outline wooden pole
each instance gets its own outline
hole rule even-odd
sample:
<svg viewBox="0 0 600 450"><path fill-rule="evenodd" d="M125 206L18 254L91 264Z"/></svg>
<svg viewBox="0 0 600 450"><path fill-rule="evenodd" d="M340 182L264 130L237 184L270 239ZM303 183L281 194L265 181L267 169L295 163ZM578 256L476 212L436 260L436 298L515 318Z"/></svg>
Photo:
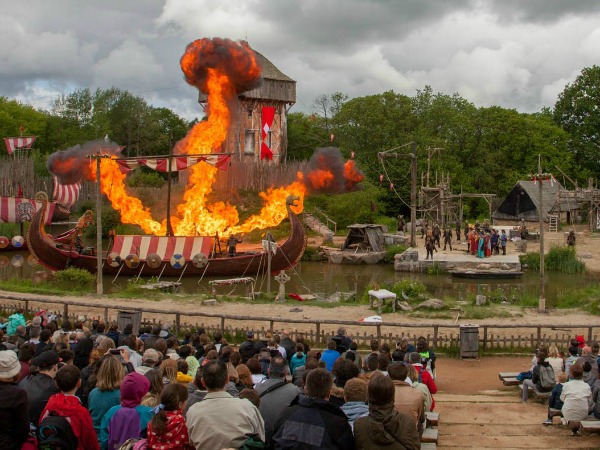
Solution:
<svg viewBox="0 0 600 450"><path fill-rule="evenodd" d="M538 211L539 216L540 238L540 292L539 305L538 307L539 311L545 311L545 298L544 275L544 220L545 210L543 200L543 186L542 188L543 180L541 166L541 155L538 156L538 172L540 180L539 191L540 205Z"/></svg>
<svg viewBox="0 0 600 450"><path fill-rule="evenodd" d="M101 156L100 151L96 157L96 176L97 180L96 187L96 246L97 278L97 295L101 296L103 293L102 266L102 222L101 217L102 209L101 186Z"/></svg>
<svg viewBox="0 0 600 450"><path fill-rule="evenodd" d="M411 247L416 248L416 196L417 170L416 147L416 141L413 141L412 145L411 162L411 204L411 241L410 243Z"/></svg>
<svg viewBox="0 0 600 450"><path fill-rule="evenodd" d="M167 177L168 189L167 194L166 217L166 236L173 236L173 231L171 221L170 207L171 203L171 193L172 177L171 172L172 166L171 168L172 162L172 152L171 139L169 139L169 147L168 166Z"/></svg>

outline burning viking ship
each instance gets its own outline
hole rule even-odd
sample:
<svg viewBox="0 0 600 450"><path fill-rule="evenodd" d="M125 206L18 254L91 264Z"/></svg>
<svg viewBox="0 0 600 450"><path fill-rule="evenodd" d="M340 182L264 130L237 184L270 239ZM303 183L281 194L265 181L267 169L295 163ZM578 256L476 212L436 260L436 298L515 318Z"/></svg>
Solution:
<svg viewBox="0 0 600 450"><path fill-rule="evenodd" d="M159 236L137 235L116 235L110 252L102 252L102 273L111 275L172 277L191 276L231 276L263 274L268 271L268 249L238 253L230 257L225 250L221 251L217 237L205 236ZM70 267L77 267L95 273L97 269L97 259L95 255L81 253L73 244L73 237L80 231L76 228L56 238L46 234L44 216L49 205L47 193L41 192L36 195L36 200L41 202L42 206L34 215L27 237L32 254L45 266L53 270L60 270ZM294 265L301 258L306 246L306 237L303 225L298 217L290 208L298 198L289 195L287 202L288 218L291 226L290 233L286 241L280 244L272 243L266 246L274 251L270 258L270 268L272 273L277 273Z"/></svg>

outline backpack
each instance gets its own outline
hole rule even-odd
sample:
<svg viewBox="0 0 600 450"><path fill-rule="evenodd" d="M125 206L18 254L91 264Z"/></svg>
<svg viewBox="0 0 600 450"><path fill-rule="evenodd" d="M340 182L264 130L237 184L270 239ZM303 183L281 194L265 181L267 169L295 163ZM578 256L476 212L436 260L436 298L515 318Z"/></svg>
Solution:
<svg viewBox="0 0 600 450"><path fill-rule="evenodd" d="M130 438L120 445L118 450L145 450L148 448L147 439L134 438Z"/></svg>
<svg viewBox="0 0 600 450"><path fill-rule="evenodd" d="M539 365L539 370L540 386L545 389L551 389L555 384L555 377L554 372L552 366L548 365Z"/></svg>
<svg viewBox="0 0 600 450"><path fill-rule="evenodd" d="M38 450L76 450L78 445L78 441L72 429L70 421L68 417L59 416L56 411L50 411L48 416L43 419L36 431L36 435L38 443Z"/></svg>

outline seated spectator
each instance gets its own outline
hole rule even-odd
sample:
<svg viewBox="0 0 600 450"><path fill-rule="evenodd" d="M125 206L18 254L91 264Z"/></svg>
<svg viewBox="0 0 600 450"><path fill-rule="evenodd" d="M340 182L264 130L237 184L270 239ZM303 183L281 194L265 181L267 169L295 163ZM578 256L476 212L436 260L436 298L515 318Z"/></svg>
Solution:
<svg viewBox="0 0 600 450"><path fill-rule="evenodd" d="M195 448L189 444L188 432L183 412L187 401L188 391L184 386L178 383L174 383L165 387L161 394L160 403L153 411L154 413L148 425L148 448L152 449L175 450L191 450Z"/></svg>
<svg viewBox="0 0 600 450"><path fill-rule="evenodd" d="M424 400L424 408L425 412L434 410L435 404L434 398L426 385L419 381L419 375L414 366L410 364L406 364L408 371L408 377L412 385L413 389L420 391L423 396Z"/></svg>
<svg viewBox="0 0 600 450"><path fill-rule="evenodd" d="M386 376L379 374L372 377L369 382L367 394L369 406L369 415L356 420L354 424L354 433L357 449L387 448L392 449L421 449L420 438L411 416L398 412L394 407L395 388L392 380Z"/></svg>
<svg viewBox="0 0 600 450"><path fill-rule="evenodd" d="M35 357L39 356L42 352L46 350L51 349L52 343L52 332L47 329L43 329L40 333L40 339L39 337L40 342L36 346L36 350Z"/></svg>
<svg viewBox="0 0 600 450"><path fill-rule="evenodd" d="M208 392L202 380L202 369L197 371L197 372L193 382L188 387L188 394L189 392L187 403L184 409L184 414L187 415L187 412L192 405L198 402L202 401Z"/></svg>
<svg viewBox="0 0 600 450"><path fill-rule="evenodd" d="M250 371L245 364L240 364L235 367L238 377L238 383L236 384L236 388L240 393L244 389L252 389L254 385Z"/></svg>
<svg viewBox="0 0 600 450"><path fill-rule="evenodd" d="M160 371L163 377L163 382L165 385L176 382L177 376L177 362L171 358L167 358L160 364Z"/></svg>
<svg viewBox="0 0 600 450"><path fill-rule="evenodd" d="M109 324L109 328L107 333L106 334L107 337L113 340L113 341L115 345L115 349L119 344L119 339L121 334L118 329L118 323L114 321Z"/></svg>
<svg viewBox="0 0 600 450"><path fill-rule="evenodd" d="M273 443L274 449L307 449L309 448L354 450L355 446L351 428L345 415L340 408L328 401L333 383L333 378L327 370L322 368L317 368L309 371L306 380L305 393L298 396L291 405L282 411L274 426Z"/></svg>
<svg viewBox="0 0 600 450"><path fill-rule="evenodd" d="M533 368L532 379L525 379L523 382L522 396L523 402L528 402L528 388L531 387L540 392L551 392L554 386L556 378L552 367L546 360L546 355L545 350L540 349L537 354L537 363Z"/></svg>
<svg viewBox="0 0 600 450"><path fill-rule="evenodd" d="M95 388L89 393L88 400L88 408L91 415L94 428L99 439L102 420L108 411L113 407L120 404L120 387L126 372L123 366L117 358L113 356L108 356L100 359Z"/></svg>
<svg viewBox="0 0 600 450"><path fill-rule="evenodd" d="M429 372L424 368L421 362L421 355L416 352L412 352L409 357L409 361L416 370L419 377L419 382L425 384L429 390L432 395L437 392L437 387L433 378Z"/></svg>
<svg viewBox="0 0 600 450"><path fill-rule="evenodd" d="M343 390L347 381L356 377L359 376L360 372L357 366L350 360L343 358L339 358L334 365L332 373L334 377L334 386L333 386L329 401L341 407L344 403L344 395Z"/></svg>
<svg viewBox="0 0 600 450"><path fill-rule="evenodd" d="M60 363L59 364L59 368L65 365L69 364L73 364L74 356L74 352L70 350L66 349L59 351L58 354Z"/></svg>
<svg viewBox="0 0 600 450"><path fill-rule="evenodd" d="M257 358L251 358L247 360L246 364L251 373L253 382L255 386L263 382L267 378L262 372L260 363Z"/></svg>
<svg viewBox="0 0 600 450"><path fill-rule="evenodd" d="M282 338L278 345L282 346L285 350L287 359L291 364L291 360L295 350L297 353L296 346L297 345L290 337L291 334L289 330L284 330L282 333Z"/></svg>
<svg viewBox="0 0 600 450"><path fill-rule="evenodd" d="M242 358L242 363L247 364L248 360L254 357L259 351L255 344L253 331L248 331L246 334L247 339L239 347L239 352Z"/></svg>
<svg viewBox="0 0 600 450"><path fill-rule="evenodd" d="M583 374L583 369L580 363L575 362L570 369L571 380L563 385L562 392L559 399L564 402L562 410L563 417L567 422L572 421L578 421L585 420L588 416L590 411L593 406L592 394L590 386L582 380ZM577 434L578 429L573 429L573 435Z"/></svg>
<svg viewBox="0 0 600 450"><path fill-rule="evenodd" d="M256 391L260 398L260 405L259 410L264 421L266 440L268 444L272 435L274 424L282 410L290 405L291 403L301 392L299 388L293 384L287 383L286 378L288 371L287 362L281 355L272 359L268 372L268 379L256 386Z"/></svg>
<svg viewBox="0 0 600 450"><path fill-rule="evenodd" d="M340 353L336 350L337 346L336 341L330 340L327 345L327 349L323 352L320 359L326 363L326 369L330 372L332 371L335 361L340 357Z"/></svg>
<svg viewBox="0 0 600 450"><path fill-rule="evenodd" d="M308 371L318 367L319 363L318 359L310 357L308 354L305 365L296 367L292 380L293 384L301 388L304 386L302 381L304 374Z"/></svg>
<svg viewBox="0 0 600 450"><path fill-rule="evenodd" d="M368 416L367 393L367 382L360 378L352 378L345 383L344 390L344 403L341 407L342 410L347 417L349 424L353 430L354 426L354 422L357 418Z"/></svg>
<svg viewBox="0 0 600 450"><path fill-rule="evenodd" d="M75 353L74 364L82 371L89 363L89 358L91 353L93 349L93 341L89 338L85 337L85 338L79 340Z"/></svg>
<svg viewBox="0 0 600 450"><path fill-rule="evenodd" d="M578 353L579 349L578 348L577 343L575 340L575 345L570 345L568 349L569 355L569 356L565 361L565 371L569 376L570 374L570 368L572 364L576 362L579 357Z"/></svg>
<svg viewBox="0 0 600 450"><path fill-rule="evenodd" d="M288 359L287 350L281 344L281 336L277 334L273 334L273 338L275 341L277 347L277 351L281 354L281 356L287 360Z"/></svg>
<svg viewBox="0 0 600 450"><path fill-rule="evenodd" d="M102 419L99 441L102 450L117 450L126 440L133 438L145 438L147 435L147 426L151 416L151 408L144 406L140 404L142 398L148 392L150 385L149 380L143 375L133 372L126 375L121 384L120 391L121 400L120 405L111 407Z"/></svg>
<svg viewBox="0 0 600 450"><path fill-rule="evenodd" d="M41 413L45 407L49 398L53 395L59 392L54 380L58 367L59 359L57 354L52 351L46 351L32 360L32 366L39 368L37 374L32 374L21 381L20 385L22 385L27 393L29 409L29 420L35 424L39 423L39 418Z"/></svg>
<svg viewBox="0 0 600 450"><path fill-rule="evenodd" d="M592 351L591 347L586 345L581 350L581 357L577 358L577 362L583 366L587 361L591 366L591 374L588 378L584 377L584 381L588 382L588 384L593 385L595 381L598 377L598 368L597 357L592 356Z"/></svg>
<svg viewBox="0 0 600 450"><path fill-rule="evenodd" d="M390 358L387 353L381 351L378 357L378 370L384 374L385 375L387 375L388 368L390 363Z"/></svg>
<svg viewBox="0 0 600 450"><path fill-rule="evenodd" d="M266 347L259 352L258 359L261 369L261 373L265 376L267 376L268 369L270 365L271 359L271 355L269 349Z"/></svg>
<svg viewBox="0 0 600 450"><path fill-rule="evenodd" d="M352 341L350 344L349 349L346 353L345 356L346 358L351 360L358 366L359 370L362 370L363 364L363 359L362 355L358 352L358 346L356 342Z"/></svg>
<svg viewBox="0 0 600 450"><path fill-rule="evenodd" d="M195 352L194 348L190 345L184 345L179 348L179 354L180 358L186 361L188 365L188 370L186 374L190 376L193 379L195 376L198 369L199 365L198 361L195 356L194 357Z"/></svg>
<svg viewBox="0 0 600 450"><path fill-rule="evenodd" d="M370 379L374 374L379 373L379 353L370 353L365 360L365 372L363 376L366 381L370 380Z"/></svg>
<svg viewBox="0 0 600 450"><path fill-rule="evenodd" d="M303 344L296 344L296 353L294 353L290 360L290 371L292 376L297 367L305 365L306 361L306 355L304 352L304 348Z"/></svg>
<svg viewBox="0 0 600 450"><path fill-rule="evenodd" d="M80 371L75 365L66 365L57 371L55 378L56 384L60 392L51 396L48 401L46 406L40 416L40 425L46 416L51 415L57 415L63 417L67 417L78 443L77 450L96 450L100 449L89 411L84 407L75 395L75 393L80 385Z"/></svg>
<svg viewBox="0 0 600 450"><path fill-rule="evenodd" d="M238 384L239 378L237 372L234 366L230 363L226 363L228 374L228 381L225 386L225 392L229 393L233 397L239 397L239 392L236 387L237 382Z"/></svg>
<svg viewBox="0 0 600 450"><path fill-rule="evenodd" d="M245 388L240 391L239 396L240 399L246 399L256 407L259 408L260 406L260 397L254 388Z"/></svg>
<svg viewBox="0 0 600 450"><path fill-rule="evenodd" d="M425 400L423 395L420 391L413 389L412 385L406 382L409 370L407 366L403 363L397 363L390 366L388 372L389 376L392 380L395 388L394 406L397 411L412 417L419 434L422 434L423 429L423 425L425 421Z"/></svg>
<svg viewBox="0 0 600 450"><path fill-rule="evenodd" d="M20 450L23 444L27 441L29 433L29 424L28 403L27 394L24 389L17 387L16 383L18 379L21 368L19 361L15 353L10 350L4 350L0 352L0 398L2 399L0 403L0 448L8 450Z"/></svg>
<svg viewBox="0 0 600 450"><path fill-rule="evenodd" d="M557 377L558 381L552 390L548 405L548 418L542 423L545 425L553 425L553 418L552 414L550 410L553 409L558 410L562 410L563 402L560 398L563 389L563 385L567 382L568 378L565 372L560 372Z"/></svg>
<svg viewBox="0 0 600 450"><path fill-rule="evenodd" d="M557 383L558 381L558 375L564 372L565 365L564 360L560 355L558 349L555 345L550 345L548 352L548 356L546 360L552 367L554 371L556 378Z"/></svg>
<svg viewBox="0 0 600 450"><path fill-rule="evenodd" d="M193 404L186 413L186 420L189 432L190 442L196 449L208 449L239 448L250 438L257 438L264 442L265 436L263 420L258 409L251 403L246 400L233 397L224 391L228 378L227 365L221 361L217 360L207 363L202 369L202 380L208 391L203 401Z"/></svg>
<svg viewBox="0 0 600 450"><path fill-rule="evenodd" d="M18 326L26 327L26 321L23 314L24 310L20 307L15 313L8 317L8 323L6 329L7 335L11 335L15 334Z"/></svg>
<svg viewBox="0 0 600 450"><path fill-rule="evenodd" d="M435 368L436 356L434 352L430 349L427 341L424 336L420 336L417 341L416 351L421 355L421 362L426 369L432 376L435 380Z"/></svg>
<svg viewBox="0 0 600 450"><path fill-rule="evenodd" d="M146 406L153 408L160 404L160 397L162 392L164 388L163 379L159 369L152 369L147 371L144 376L148 378L150 385L148 392L144 396L141 401L141 405Z"/></svg>
<svg viewBox="0 0 600 450"><path fill-rule="evenodd" d="M30 375L31 362L35 354L36 350L35 344L31 343L24 343L20 348L18 353L18 357L21 367L21 369L18 382Z"/></svg>
<svg viewBox="0 0 600 450"><path fill-rule="evenodd" d="M142 358L142 365L135 368L135 372L142 374L142 375L159 365L161 361L161 357L159 353L155 349L151 348L144 351Z"/></svg>
<svg viewBox="0 0 600 450"><path fill-rule="evenodd" d="M188 366L187 362L183 359L176 360L177 367L177 371L176 382L186 385L194 380L192 377L188 375Z"/></svg>
<svg viewBox="0 0 600 450"><path fill-rule="evenodd" d="M593 415L598 419L600 419L600 378L597 378L591 388L592 388L592 399L594 402L594 406Z"/></svg>
<svg viewBox="0 0 600 450"><path fill-rule="evenodd" d="M352 343L352 339L351 338L347 336L346 329L343 327L339 327L337 331L336 337L339 337L340 342L340 346L343 347L344 351L346 351L350 349L350 344Z"/></svg>
<svg viewBox="0 0 600 450"><path fill-rule="evenodd" d="M304 346L304 351L307 355L308 358L309 356L310 349L307 341L306 343L304 337L302 334L298 334L296 337L296 343L302 343ZM318 357L319 359L320 357L320 352Z"/></svg>

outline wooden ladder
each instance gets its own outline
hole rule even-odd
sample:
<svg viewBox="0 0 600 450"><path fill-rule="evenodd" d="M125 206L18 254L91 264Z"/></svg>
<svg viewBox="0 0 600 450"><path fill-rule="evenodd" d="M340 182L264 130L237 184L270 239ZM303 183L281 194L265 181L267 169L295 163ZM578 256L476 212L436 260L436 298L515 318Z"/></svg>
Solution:
<svg viewBox="0 0 600 450"><path fill-rule="evenodd" d="M557 215L548 215L549 223L549 231L552 232L558 232L559 224L559 216Z"/></svg>

